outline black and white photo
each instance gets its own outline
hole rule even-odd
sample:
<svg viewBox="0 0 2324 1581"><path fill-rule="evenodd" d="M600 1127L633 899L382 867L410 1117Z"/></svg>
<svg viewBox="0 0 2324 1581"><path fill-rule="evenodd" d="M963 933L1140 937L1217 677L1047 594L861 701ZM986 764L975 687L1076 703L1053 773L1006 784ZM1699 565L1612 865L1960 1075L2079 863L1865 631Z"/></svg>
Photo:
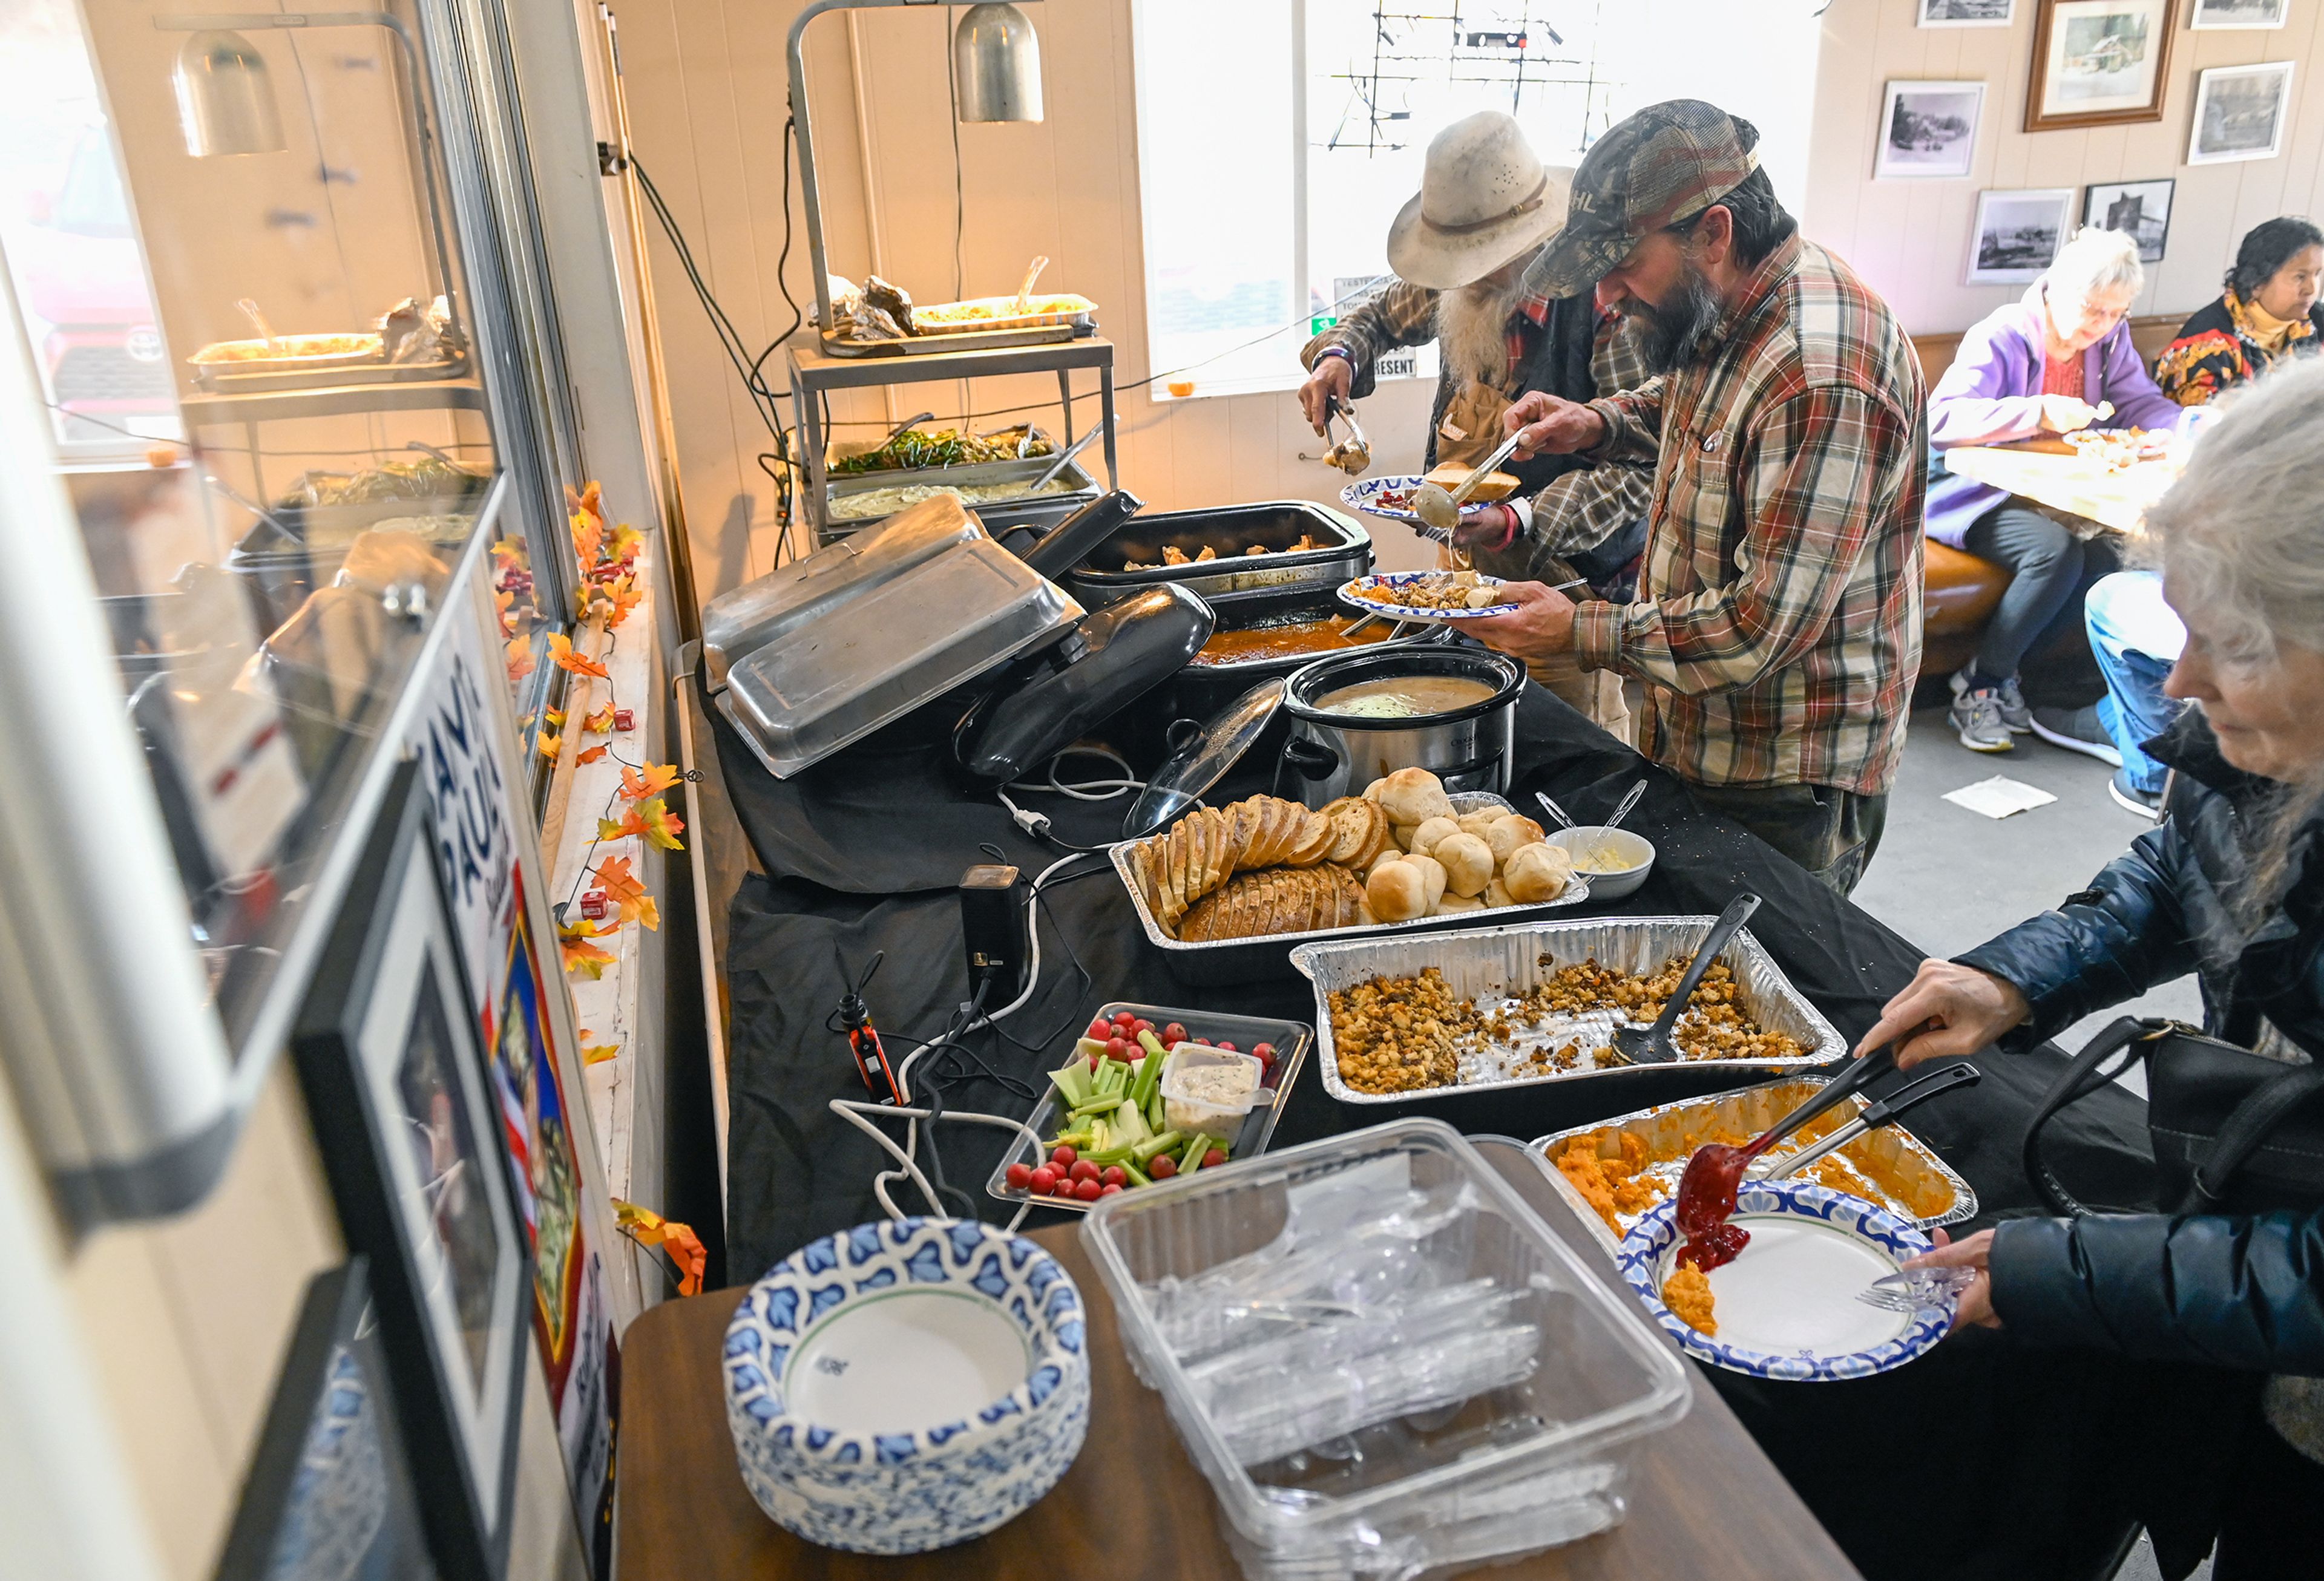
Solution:
<svg viewBox="0 0 2324 1581"><path fill-rule="evenodd" d="M2163 258L2175 180L2165 178L2133 182L2093 183L2086 188L2081 223L2085 225L2127 234L2137 242L2141 262L2153 264Z"/></svg>
<svg viewBox="0 0 2324 1581"><path fill-rule="evenodd" d="M1967 279L1969 283L2031 283L2052 261L2063 239L2075 194L2072 188L1985 191L1980 194Z"/></svg>
<svg viewBox="0 0 2324 1581"><path fill-rule="evenodd" d="M1969 175L1985 91L1983 82L1938 81L1904 81L1887 84L1875 174L1877 178L1959 178Z"/></svg>
<svg viewBox="0 0 2324 1581"><path fill-rule="evenodd" d="M2038 0L2033 73L2024 130L2034 132L2161 120L2173 19L2173 0Z"/></svg>
<svg viewBox="0 0 2324 1581"><path fill-rule="evenodd" d="M2285 24L2290 0L2194 0L2190 26L2196 30L2258 30L2281 28Z"/></svg>
<svg viewBox="0 0 2324 1581"><path fill-rule="evenodd" d="M1921 0L1918 26L1926 27L2006 27L2013 22L2015 0Z"/></svg>
<svg viewBox="0 0 2324 1581"><path fill-rule="evenodd" d="M2272 158L2281 152L2291 94L2293 62L2286 61L2250 66L2215 68L2201 72L2199 80L2188 161L2194 164Z"/></svg>

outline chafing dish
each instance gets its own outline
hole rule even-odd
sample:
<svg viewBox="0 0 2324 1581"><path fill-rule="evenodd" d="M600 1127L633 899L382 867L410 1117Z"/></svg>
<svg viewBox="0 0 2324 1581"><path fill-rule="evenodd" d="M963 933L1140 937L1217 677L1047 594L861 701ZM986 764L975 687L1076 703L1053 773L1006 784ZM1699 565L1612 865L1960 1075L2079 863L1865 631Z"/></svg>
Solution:
<svg viewBox="0 0 2324 1581"><path fill-rule="evenodd" d="M1307 501L1276 501L1207 510L1146 514L1085 558L1069 575L1068 585L1083 602L1099 606L1158 582L1177 582L1213 603L1244 593L1279 593L1297 586L1328 591L1368 572L1374 562L1370 536L1353 518ZM1192 557L1208 547L1217 558L1175 565L1161 564L1166 546ZM1318 547L1299 551L1290 547L1305 535ZM1253 556L1245 550L1262 546L1267 552Z"/></svg>

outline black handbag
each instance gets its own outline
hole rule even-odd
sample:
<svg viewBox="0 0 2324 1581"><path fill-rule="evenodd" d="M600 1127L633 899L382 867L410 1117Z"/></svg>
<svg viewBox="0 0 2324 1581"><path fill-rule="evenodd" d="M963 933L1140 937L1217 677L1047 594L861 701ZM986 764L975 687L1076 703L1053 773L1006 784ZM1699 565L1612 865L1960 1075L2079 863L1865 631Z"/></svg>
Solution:
<svg viewBox="0 0 2324 1581"><path fill-rule="evenodd" d="M2306 1210L2324 1200L2324 1105L2307 1101L2324 1091L2324 1062L2294 1066L2217 1039L2174 1021L2123 1016L2105 1029L2080 1052L2038 1106L2021 1144L2027 1179L2057 1214L2080 1217L2098 1212L2259 1213L2285 1209ZM2140 1059L2147 1063L2149 1130L2157 1170L2157 1201L2145 1208L2092 1208L2076 1200L2042 1157L2041 1135L2045 1124L2067 1106L2102 1089Z"/></svg>

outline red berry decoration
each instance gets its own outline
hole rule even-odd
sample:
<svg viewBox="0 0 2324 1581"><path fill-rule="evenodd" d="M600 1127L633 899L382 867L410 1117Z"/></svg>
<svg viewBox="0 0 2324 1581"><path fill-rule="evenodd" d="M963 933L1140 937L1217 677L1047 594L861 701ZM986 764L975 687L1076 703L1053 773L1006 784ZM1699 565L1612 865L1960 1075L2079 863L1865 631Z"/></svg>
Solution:
<svg viewBox="0 0 2324 1581"><path fill-rule="evenodd" d="M1094 1178L1081 1181L1074 1188L1074 1194L1078 1200L1086 1202L1095 1201L1102 1195L1104 1189Z"/></svg>
<svg viewBox="0 0 2324 1581"><path fill-rule="evenodd" d="M1223 1151L1213 1147L1205 1155L1204 1161L1204 1168L1208 1169L1219 1167L1227 1162L1227 1157Z"/></svg>
<svg viewBox="0 0 2324 1581"><path fill-rule="evenodd" d="M1159 1035L1161 1041L1167 1045L1174 1045L1188 1041L1186 1030L1182 1024L1172 1022L1163 1028Z"/></svg>
<svg viewBox="0 0 2324 1581"><path fill-rule="evenodd" d="M1032 1190L1038 1194L1047 1195L1052 1192L1061 1178L1058 1171L1047 1165L1028 1172L1028 1183Z"/></svg>
<svg viewBox="0 0 2324 1581"><path fill-rule="evenodd" d="M1072 1146L1060 1144L1051 1154L1049 1162L1061 1172L1069 1169L1076 1161L1078 1154Z"/></svg>
<svg viewBox="0 0 2324 1581"><path fill-rule="evenodd" d="M1126 1185L1128 1181L1127 1172L1119 1165L1110 1165L1102 1170L1100 1177L1102 1184L1106 1186L1116 1187Z"/></svg>
<svg viewBox="0 0 2324 1581"><path fill-rule="evenodd" d="M1148 1166L1148 1172L1151 1179L1157 1181L1172 1178L1177 1172L1177 1164L1168 1154L1161 1154L1155 1157Z"/></svg>
<svg viewBox="0 0 2324 1581"><path fill-rule="evenodd" d="M1101 1198L1121 1193L1124 1189L1123 1185L1116 1183L1103 1185L1098 1193Z"/></svg>
<svg viewBox="0 0 2324 1581"><path fill-rule="evenodd" d="M1004 1174L1006 1183L1011 1190L1025 1190L1030 1185L1034 1172L1031 1167L1022 1163L1009 1164Z"/></svg>
<svg viewBox="0 0 2324 1581"><path fill-rule="evenodd" d="M1085 1160L1078 1160L1072 1164L1068 1172L1070 1178L1076 1181L1093 1181L1100 1179L1100 1170L1096 1165Z"/></svg>

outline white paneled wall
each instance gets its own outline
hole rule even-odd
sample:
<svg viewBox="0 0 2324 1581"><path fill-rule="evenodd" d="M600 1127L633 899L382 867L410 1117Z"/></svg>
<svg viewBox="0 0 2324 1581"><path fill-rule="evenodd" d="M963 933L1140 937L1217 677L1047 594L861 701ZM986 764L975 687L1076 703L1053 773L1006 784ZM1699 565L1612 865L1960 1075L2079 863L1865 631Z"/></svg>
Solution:
<svg viewBox="0 0 2324 1581"><path fill-rule="evenodd" d="M2292 0L2283 29L2190 31L2190 0L2179 4L2160 121L2082 131L2023 133L2038 0L2018 0L2010 28L1918 28L1917 0L1835 0L1825 14L1803 225L1809 234L1843 254L1890 300L1913 334L1959 331L2022 292L2023 287L1963 284L1978 194L1984 188L2076 188L2076 217L2088 183L2174 177L2177 181L2165 255L2149 272L2135 314L2185 314L2212 298L2243 233L2278 213L2317 213L2324 128L2324 83L2315 67L2324 2ZM1886 83L1894 80L1984 80L1987 88L1970 176L1956 179L1873 179L1871 173ZM2186 166L2198 76L2203 69L2288 60L2298 62L2283 154L2273 160Z"/></svg>

